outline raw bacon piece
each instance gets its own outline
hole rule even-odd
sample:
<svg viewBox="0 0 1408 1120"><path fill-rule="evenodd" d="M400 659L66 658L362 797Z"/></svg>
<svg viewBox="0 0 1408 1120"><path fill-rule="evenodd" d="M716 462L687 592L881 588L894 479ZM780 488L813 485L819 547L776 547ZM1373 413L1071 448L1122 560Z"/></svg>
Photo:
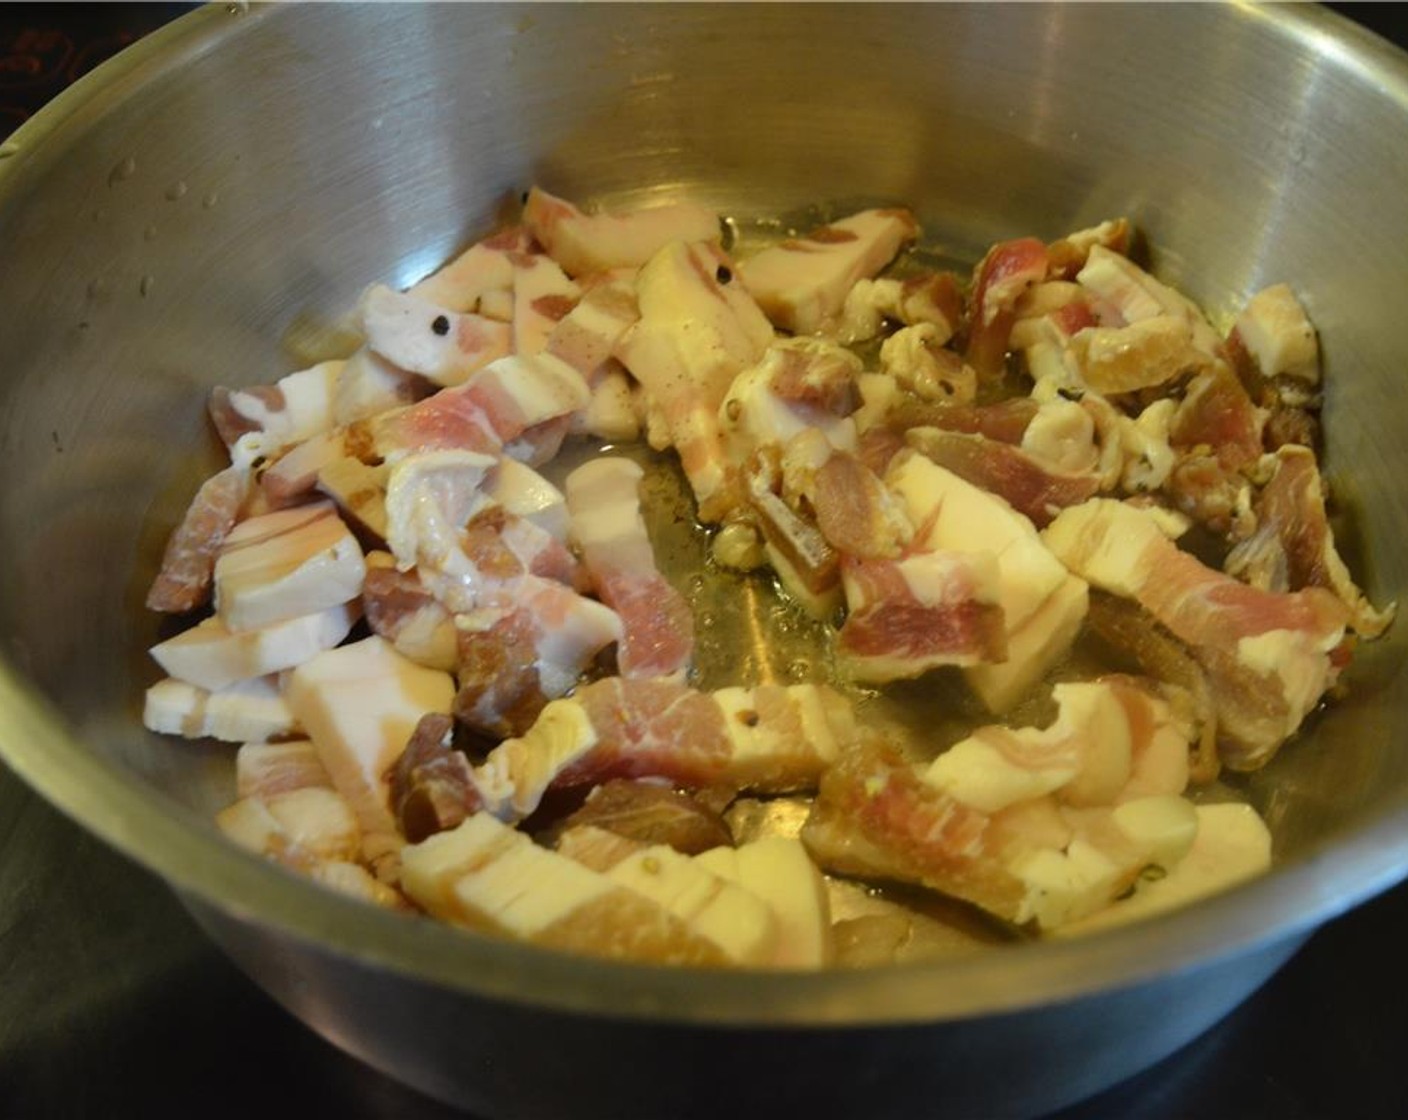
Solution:
<svg viewBox="0 0 1408 1120"><path fill-rule="evenodd" d="M308 739L277 743L243 743L236 752L236 775L237 797L244 798L256 796L266 798L275 794L302 788L317 787L331 788L331 780L312 743Z"/></svg>
<svg viewBox="0 0 1408 1120"><path fill-rule="evenodd" d="M452 616L422 583L413 569L403 572L392 566L374 565L369 555L368 569L363 585L362 600L367 620L373 632L392 643L399 653L417 663L434 669L453 670L458 662L457 638Z"/></svg>
<svg viewBox="0 0 1408 1120"><path fill-rule="evenodd" d="M437 834L401 850L404 889L418 904L435 917L477 929L528 941L561 951L679 965L719 965L729 960L725 950L662 905L621 883L534 843L530 836L505 826L486 813L477 813L450 831Z"/></svg>
<svg viewBox="0 0 1408 1120"><path fill-rule="evenodd" d="M514 274L512 328L513 351L520 355L529 356L541 353L558 325L577 303L582 291L550 257L535 254L514 258Z"/></svg>
<svg viewBox="0 0 1408 1120"><path fill-rule="evenodd" d="M815 512L817 528L830 545L840 552L861 560L894 559L911 542L914 530L903 508L877 475L858 458L843 452L833 452L813 472L805 494Z"/></svg>
<svg viewBox="0 0 1408 1120"><path fill-rule="evenodd" d="M524 734L530 728L551 698L542 685L534 653L537 628L529 612L510 610L503 613L482 612L473 617L463 615L466 625L456 627L458 645L457 676L459 684L453 711L456 719L468 728L497 739Z"/></svg>
<svg viewBox="0 0 1408 1120"><path fill-rule="evenodd" d="M377 284L363 296L359 309L361 326L369 349L399 369L424 376L441 387L462 384L475 371L510 352L511 338L508 326L471 313L458 313Z"/></svg>
<svg viewBox="0 0 1408 1120"><path fill-rule="evenodd" d="M468 760L464 754L452 748L454 721L449 715L428 712L418 722L403 752L389 774L390 801L401 833L409 842L416 843L435 833L452 829L481 808L481 803Z"/></svg>
<svg viewBox="0 0 1408 1120"><path fill-rule="evenodd" d="M512 288L514 259L529 252L532 246L532 235L525 229L517 228L500 232L474 245L432 274L407 290L409 296L462 313L476 311L485 296Z"/></svg>
<svg viewBox="0 0 1408 1120"><path fill-rule="evenodd" d="M1189 782L1203 786L1217 778L1221 765L1217 750L1217 715L1206 673L1187 646L1176 639L1137 603L1100 591L1091 594L1089 619L1092 629L1114 650L1131 659L1141 671L1154 679L1182 689L1189 698L1190 714L1198 729L1197 742L1188 766Z"/></svg>
<svg viewBox="0 0 1408 1120"><path fill-rule="evenodd" d="M1081 503L1094 496L1101 486L1099 476L1093 473L1060 474L1047 470L1022 449L977 435L970 435L933 428L916 428L907 433L906 442L932 461L984 490L1002 497L1016 510L1029 518L1037 528L1044 528L1060 509Z"/></svg>
<svg viewBox="0 0 1408 1120"><path fill-rule="evenodd" d="M1213 358L1193 344L1193 329L1186 317L1164 314L1116 327L1093 326L1078 330L1068 343L1068 351L1083 385L1102 394L1124 393L1166 385L1191 372L1199 371L1211 364Z"/></svg>
<svg viewBox="0 0 1408 1120"><path fill-rule="evenodd" d="M552 701L525 735L499 744L475 774L493 812L506 818L521 818L533 812L547 788L595 785L613 778L661 777L688 788L729 787L774 792L810 788L854 733L850 707L838 694L816 685L728 688L708 695L667 680L609 678L581 687L571 698Z"/></svg>
<svg viewBox="0 0 1408 1120"><path fill-rule="evenodd" d="M729 259L713 244L675 242L660 250L639 272L637 290L641 318L624 336L616 354L645 389L649 411L657 420L649 435L656 449L674 445L697 500L701 521L719 521L739 502L734 467L724 452L717 415L732 381L742 370L757 363L773 337L772 327L742 285L719 279L731 276Z"/></svg>
<svg viewBox="0 0 1408 1120"><path fill-rule="evenodd" d="M1263 379L1272 380L1284 377L1299 384L1303 392L1313 392L1320 380L1319 352L1316 334L1304 309L1288 284L1278 284L1259 292L1250 300L1236 321L1233 332Z"/></svg>
<svg viewBox="0 0 1408 1120"><path fill-rule="evenodd" d="M731 462L743 462L760 447L782 445L804 432L822 436L825 444L852 451L856 444L855 422L849 417L856 403L854 383L862 364L853 354L821 339L803 338L775 341L758 364L742 371L731 383L717 417Z"/></svg>
<svg viewBox="0 0 1408 1120"><path fill-rule="evenodd" d="M939 665L971 665L979 662L1002 661L1006 656L1006 633L998 597L996 564L991 555L929 552L890 561L843 558L841 569L849 613L837 637L837 651L845 670L857 680L874 684L916 677Z"/></svg>
<svg viewBox="0 0 1408 1120"><path fill-rule="evenodd" d="M582 806L563 821L560 827L564 836L575 830L604 830L638 844L651 845L664 844L686 855L695 855L720 846L733 848L733 837L722 816L692 794L647 780L638 781L614 779L595 787Z"/></svg>
<svg viewBox="0 0 1408 1120"><path fill-rule="evenodd" d="M639 318L640 312L635 290L634 277L613 280L590 287L576 304L556 324L546 339L545 351L571 365L590 382L612 356L625 333Z"/></svg>
<svg viewBox="0 0 1408 1120"><path fill-rule="evenodd" d="M237 519L250 490L250 475L247 469L231 466L215 474L200 487L180 523L173 531L166 546L160 569L147 595L146 604L149 609L171 613L190 611L208 600L213 580L216 559Z"/></svg>
<svg viewBox="0 0 1408 1120"><path fill-rule="evenodd" d="M1350 625L1364 638L1378 638L1387 628L1396 612L1393 604L1381 611L1374 608L1355 584L1336 549L1326 516L1324 492L1314 453L1307 448L1292 445L1280 448L1275 455L1275 470L1258 497L1255 508L1258 528L1253 536L1237 545L1228 556L1224 570L1256 587L1279 592L1320 586L1333 592L1350 611Z"/></svg>
<svg viewBox="0 0 1408 1120"><path fill-rule="evenodd" d="M1111 675L1091 681L1057 683L1051 693L1058 706L1058 717L1045 728L986 725L947 749L925 771L923 780L973 808L992 813L1053 793L1062 804L1083 808L1107 806L1149 796L1182 794L1188 779L1188 745L1193 726L1172 705L1136 678Z"/></svg>
<svg viewBox="0 0 1408 1120"><path fill-rule="evenodd" d="M839 874L916 883L973 903L1008 921L1020 921L1028 888L1011 868L1015 856L1033 848L1001 818L973 808L923 781L920 772L891 748L875 742L845 753L822 777L819 793L800 835L805 846L822 868Z"/></svg>
<svg viewBox="0 0 1408 1120"><path fill-rule="evenodd" d="M668 677L682 679L690 664L694 646L693 615L687 602L659 571L640 510L639 487L644 471L634 462L617 456L588 462L568 476L565 485L568 506L572 516L572 535L579 547L586 570L602 601L620 615L623 631L616 658L622 677Z"/></svg>
<svg viewBox="0 0 1408 1120"><path fill-rule="evenodd" d="M450 674L421 667L405 658L380 637L372 637L319 654L290 673L284 694L288 705L314 745L337 790L353 809L363 832L364 856L375 861L400 847L387 774L403 752L418 721L427 712L449 712L455 688Z"/></svg>
<svg viewBox="0 0 1408 1120"><path fill-rule="evenodd" d="M531 232L570 276L579 276L616 268L642 265L670 242L717 242L722 235L718 214L695 204L677 203L640 209L621 214L586 215L572 204L536 187L530 189L523 217Z"/></svg>
<svg viewBox="0 0 1408 1120"><path fill-rule="evenodd" d="M1096 243L1090 247L1085 265L1076 277L1079 284L1090 292L1102 325L1117 327L1164 315L1172 315L1187 321L1192 331L1191 344L1210 358L1220 357L1221 342L1200 309L1185 296L1164 284L1124 256Z"/></svg>
<svg viewBox="0 0 1408 1120"><path fill-rule="evenodd" d="M1131 225L1125 217L1104 221L1093 227L1074 232L1048 245L1049 275L1054 280L1072 280L1086 264L1091 249L1097 245L1118 255L1127 255L1131 239Z"/></svg>
<svg viewBox="0 0 1408 1120"><path fill-rule="evenodd" d="M364 345L355 352L343 363L334 388L332 400L332 422L339 427L362 421L388 410L412 404L432 394L438 386L430 378L404 370ZM246 436L246 444L255 438Z"/></svg>
<svg viewBox="0 0 1408 1120"><path fill-rule="evenodd" d="M969 362L980 375L992 376L1001 371L1016 315L1016 302L1030 286L1045 279L1049 263L1045 245L1033 237L996 243L988 252L974 273L967 356Z"/></svg>
<svg viewBox="0 0 1408 1120"><path fill-rule="evenodd" d="M1193 379L1170 425L1169 443L1179 449L1207 448L1222 468L1230 472L1244 469L1257 461L1262 453L1262 431L1266 414L1256 406L1227 364L1219 362Z"/></svg>
<svg viewBox="0 0 1408 1120"><path fill-rule="evenodd" d="M345 365L341 360L320 363L308 369L289 374L273 384L234 389L218 386L212 390L208 408L218 433L228 449L233 449L240 438L256 432L260 435L252 451L254 456L268 454L331 428L334 423L332 404L336 384Z"/></svg>
<svg viewBox="0 0 1408 1120"><path fill-rule="evenodd" d="M1070 648L1087 607L1086 584L1070 574L1043 543L1031 521L1002 499L970 483L913 451L897 456L884 481L905 504L911 522L918 526L915 549L993 554L998 564L999 598L1007 634L1007 659L1001 663L976 665L964 669L965 678L990 710L1000 712L1015 704Z"/></svg>
<svg viewBox="0 0 1408 1120"><path fill-rule="evenodd" d="M360 594L366 566L361 548L329 502L323 501L246 519L226 535L214 567L215 607L220 620L233 632L258 630L286 620L321 612L351 601Z"/></svg>
<svg viewBox="0 0 1408 1120"><path fill-rule="evenodd" d="M873 277L893 259L903 245L917 236L919 227L906 209L866 210L763 250L738 264L739 277L774 324L797 335L815 333L828 327L841 312L848 294L859 280Z"/></svg>
<svg viewBox="0 0 1408 1120"><path fill-rule="evenodd" d="M1225 762L1237 769L1253 769L1265 763L1300 724L1338 674L1334 653L1343 637L1348 610L1329 592L1319 588L1283 594L1259 590L1206 566L1168 540L1148 513L1109 499L1096 499L1063 512L1044 533L1048 545L1071 569L1105 590L1137 601L1191 649L1209 673Z"/></svg>
<svg viewBox="0 0 1408 1120"><path fill-rule="evenodd" d="M385 457L442 449L460 449L495 454L538 426L568 415L586 406L591 394L578 372L548 354L529 357L515 355L497 360L477 372L463 385L445 390L414 406L376 419L373 431L376 450Z"/></svg>

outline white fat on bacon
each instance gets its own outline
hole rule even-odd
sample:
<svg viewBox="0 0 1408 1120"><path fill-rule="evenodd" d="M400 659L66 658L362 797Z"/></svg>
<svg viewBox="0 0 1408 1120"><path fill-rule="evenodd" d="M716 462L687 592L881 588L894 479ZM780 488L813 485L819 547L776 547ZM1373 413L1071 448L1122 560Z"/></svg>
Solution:
<svg viewBox="0 0 1408 1120"><path fill-rule="evenodd" d="M293 667L342 641L360 616L360 609L354 601L313 613L279 621L257 630L233 631L217 616L209 617L196 626L150 648L151 655L169 675L214 692L239 681L270 674Z"/></svg>
<svg viewBox="0 0 1408 1120"><path fill-rule="evenodd" d="M296 617L321 612L353 600L360 592L365 571L363 553L330 502L318 502L243 520L226 537L214 567L216 613L231 631L255 630Z"/></svg>
<svg viewBox="0 0 1408 1120"><path fill-rule="evenodd" d="M1192 727L1165 701L1143 687L1116 677L1087 682L1061 682L1051 693L1058 706L1058 717L1045 728L987 725L947 749L924 772L924 781L977 810L993 814L1017 803L1056 792L1059 801L1079 807L1110 805L1147 796L1181 794L1188 780L1187 756Z"/></svg>
<svg viewBox="0 0 1408 1120"><path fill-rule="evenodd" d="M893 259L901 247L919 233L914 218L907 210L865 210L799 237L791 238L738 262L739 277L775 325L799 335L815 333L830 326L842 312L846 298L859 280L872 278Z"/></svg>
<svg viewBox="0 0 1408 1120"><path fill-rule="evenodd" d="M834 958L829 895L826 882L798 839L773 835L738 846L713 848L695 857L696 863L721 877L737 883L770 906L777 923L777 945L768 963L779 968L820 968Z"/></svg>
<svg viewBox="0 0 1408 1120"><path fill-rule="evenodd" d="M618 213L585 214L574 205L535 186L529 191L524 210L524 220L531 232L570 276L579 276L618 268L642 265L670 242L717 242L722 235L718 213L691 203L670 203Z"/></svg>
<svg viewBox="0 0 1408 1120"><path fill-rule="evenodd" d="M230 742L266 741L291 735L302 729L298 719L283 697L277 678L270 676L241 681L216 691L205 690L183 681L167 678L150 686L145 695L143 722L152 731L195 739L208 737Z"/></svg>
<svg viewBox="0 0 1408 1120"><path fill-rule="evenodd" d="M570 519L565 496L559 489L532 468L514 459L504 457L499 459L480 485L484 494L512 514L532 523L559 540L564 541L568 538Z"/></svg>
<svg viewBox="0 0 1408 1120"><path fill-rule="evenodd" d="M318 654L290 674L286 688L286 702L313 744L338 793L350 804L363 831L366 857L373 860L394 850L398 846L396 822L390 806L387 773L405 747L420 717L427 712L449 713L456 689L450 674L420 666L398 653L390 643L375 635L362 641Z"/></svg>
<svg viewBox="0 0 1408 1120"><path fill-rule="evenodd" d="M974 665L964 671L967 681L991 711L1000 712L1014 704L1067 652L1087 611L1088 601L1085 583L1069 573L1043 543L1032 523L999 497L974 486L922 456L910 453L897 457L884 481L904 502L912 524L925 527L915 541L918 549L992 553L998 566L998 601L1003 611L1007 640L1007 659L999 664Z"/></svg>
<svg viewBox="0 0 1408 1120"><path fill-rule="evenodd" d="M477 573L461 548L459 534L472 515L487 501L479 487L498 461L496 457L472 451L446 449L408 455L393 464L388 481L386 503L388 531L387 542L401 571L416 567L455 579L473 580ZM462 604L447 602L449 609L466 609L473 605L472 599Z"/></svg>
<svg viewBox="0 0 1408 1120"><path fill-rule="evenodd" d="M640 318L635 289L635 278L633 274L597 284L587 289L576 304L556 323L546 340L545 350L571 365L591 381L611 357L624 334Z"/></svg>
<svg viewBox="0 0 1408 1120"><path fill-rule="evenodd" d="M682 596L660 573L641 511L639 488L645 472L634 461L608 456L585 464L570 473L565 483L567 504L572 516L571 532L588 574L602 601L620 616L622 631L617 660L622 677L657 676L683 679L691 663L694 641L693 614Z"/></svg>
<svg viewBox="0 0 1408 1120"><path fill-rule="evenodd" d="M622 337L616 354L645 390L652 446L675 446L695 495L702 521L718 521L738 503L733 464L725 453L717 413L734 378L744 369L757 363L774 336L771 325L741 283L721 281L729 266L728 258L714 244L674 242L661 249L642 268L635 282L641 318Z"/></svg>
<svg viewBox="0 0 1408 1120"><path fill-rule="evenodd" d="M318 757L316 749L310 740L303 739L275 743L249 742L242 744L237 751L235 759L237 794L239 798L270 795L310 787L331 788L331 779Z"/></svg>
<svg viewBox="0 0 1408 1120"><path fill-rule="evenodd" d="M1097 315L1103 325L1116 327L1168 316L1187 324L1190 346L1210 358L1218 355L1221 341L1200 309L1184 295L1161 282L1123 255L1099 244L1090 247L1085 265L1076 276L1077 283L1091 294Z"/></svg>
<svg viewBox="0 0 1408 1120"><path fill-rule="evenodd" d="M410 295L399 293L377 284L363 296L358 311L361 328L370 350L397 368L420 375L441 386L461 385L475 371L510 352L512 341L509 326L472 313L458 313Z"/></svg>
<svg viewBox="0 0 1408 1120"><path fill-rule="evenodd" d="M560 322L580 298L581 288L568 277L552 258L538 253L515 258L511 330L513 351L520 355L529 356L543 353Z"/></svg>
<svg viewBox="0 0 1408 1120"><path fill-rule="evenodd" d="M330 360L284 376L272 385L238 389L214 388L208 409L222 439L232 451L238 441L241 454L251 460L272 453L331 428L335 422L333 404L336 386L344 366L343 360Z"/></svg>
<svg viewBox="0 0 1408 1120"><path fill-rule="evenodd" d="M1285 376L1313 389L1320 381L1319 351L1316 333L1303 307L1290 287L1283 283L1264 289L1251 298L1235 322L1235 331L1263 377L1270 379Z"/></svg>
<svg viewBox="0 0 1408 1120"><path fill-rule="evenodd" d="M482 306L485 301L496 298L500 293L511 294L515 258L531 249L533 236L525 229L513 229L495 235L473 245L448 263L410 288L407 294L415 298L459 312L477 311L487 315L488 311Z"/></svg>
<svg viewBox="0 0 1408 1120"><path fill-rule="evenodd" d="M779 937L778 920L769 904L735 879L713 871L706 863L682 854L667 845L653 845L619 861L604 873L606 878L651 899L681 920L692 932L718 946L730 961L757 966L770 964L777 953Z"/></svg>
<svg viewBox="0 0 1408 1120"><path fill-rule="evenodd" d="M401 885L408 895L431 915L457 924L550 947L608 957L625 957L681 964L720 964L728 959L716 943L692 931L686 923L653 900L568 857L535 844L528 835L506 826L487 813L476 813L455 828L401 849Z"/></svg>
<svg viewBox="0 0 1408 1120"><path fill-rule="evenodd" d="M332 403L332 420L339 428L407 404L424 395L427 384L363 345L343 363L335 385ZM240 449L254 436L246 436L241 443Z"/></svg>
<svg viewBox="0 0 1408 1120"><path fill-rule="evenodd" d="M1058 932L1064 936L1077 936L1151 917L1221 892L1265 872L1271 864L1271 836L1266 824L1251 806L1233 803L1191 806L1179 799L1194 817L1189 829L1181 808L1170 812L1164 804L1132 805L1116 811L1115 820L1130 833L1157 831L1163 838L1172 834L1179 840L1191 832L1185 854L1175 861L1159 862L1168 873L1157 877L1141 877L1136 883L1133 895L1112 906L1065 925Z"/></svg>

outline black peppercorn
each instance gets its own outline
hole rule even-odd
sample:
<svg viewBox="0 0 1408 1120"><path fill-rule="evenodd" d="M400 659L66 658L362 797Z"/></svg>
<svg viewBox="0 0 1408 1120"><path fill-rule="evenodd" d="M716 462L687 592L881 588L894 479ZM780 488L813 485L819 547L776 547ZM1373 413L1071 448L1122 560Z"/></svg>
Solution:
<svg viewBox="0 0 1408 1120"><path fill-rule="evenodd" d="M432 331L439 336L444 336L448 334L450 329L450 322L446 316L440 315L435 318L431 325Z"/></svg>
<svg viewBox="0 0 1408 1120"><path fill-rule="evenodd" d="M719 265L716 271L716 278L719 284L724 285L728 284L732 278L732 272L726 265Z"/></svg>

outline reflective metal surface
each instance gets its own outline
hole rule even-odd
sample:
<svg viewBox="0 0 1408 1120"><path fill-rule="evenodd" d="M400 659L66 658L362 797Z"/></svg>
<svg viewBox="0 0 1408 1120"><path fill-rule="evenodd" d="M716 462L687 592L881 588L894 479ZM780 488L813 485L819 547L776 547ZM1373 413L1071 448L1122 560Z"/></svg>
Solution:
<svg viewBox="0 0 1408 1120"><path fill-rule="evenodd" d="M368 911L299 883L222 844L208 818L229 796L228 752L148 737L136 718L155 623L137 608L167 528L208 468L202 404L210 384L266 381L320 348L365 283L411 281L491 223L530 181L570 196L610 201L685 190L745 220L817 202L904 201L916 205L928 235L958 257L1018 231L1050 237L1114 213L1129 213L1157 248L1156 267L1218 313L1265 283L1288 278L1303 292L1326 343L1330 474L1375 598L1402 597L1408 571L1405 408L1399 382L1408 349L1396 324L1408 222L1395 187L1408 136L1408 80L1401 55L1319 10L1236 7L817 7L804 24L786 7L233 7L202 10L81 83L0 147L0 355L0 444L8 469L0 494L1 753L60 807L182 889L200 919L263 985L339 1044L434 1092L500 1115L705 1113L730 1094L719 1068L765 1075L799 1102L895 1115L934 1095L989 1112L1028 1112L1088 1093L1166 1054L1235 1006L1316 924L1400 877L1408 867L1408 760L1396 729L1404 723L1403 630L1362 653L1351 696L1246 789L1274 824L1280 868L1265 880L1157 924L1068 944L1024 946L937 966L829 976L708 976L569 960Z"/></svg>

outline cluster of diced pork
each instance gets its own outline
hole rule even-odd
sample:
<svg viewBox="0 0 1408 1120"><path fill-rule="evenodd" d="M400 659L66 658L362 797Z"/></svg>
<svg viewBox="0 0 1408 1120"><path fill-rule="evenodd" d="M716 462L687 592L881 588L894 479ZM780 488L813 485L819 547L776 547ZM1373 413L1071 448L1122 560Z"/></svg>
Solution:
<svg viewBox="0 0 1408 1120"><path fill-rule="evenodd" d="M1247 807L1192 805L1184 792L1220 766L1257 767L1295 732L1348 661L1348 632L1373 638L1390 622L1360 594L1333 548L1314 448L1320 372L1314 330L1284 285L1259 293L1223 339L1195 306L1127 258L1128 223L1111 221L1047 245L1029 238L993 246L971 278L890 267L919 230L907 210L867 210L733 261L716 214L688 203L596 216L534 188L519 227L482 241L404 293L374 286L357 307L360 349L261 387L215 391L210 412L232 462L203 485L171 539L147 603L155 610L207 615L151 652L169 676L148 690L145 720L156 731L237 742L238 799L218 820L241 843L327 884L376 902L551 946L670 962L814 968L838 957L824 872L930 886L1014 923L1056 930L1159 909L1261 870L1270 855L1265 827ZM842 686L745 684L705 694L690 687L693 611L658 568L641 509L641 467L619 454L589 459L556 486L540 472L569 438L625 443L643 436L655 450L674 449L722 566L775 571L782 593L831 621ZM994 719L930 761L865 724L856 694L943 668L958 672ZM816 795L804 827L736 846L722 804L792 792ZM1139 674L1046 684L1086 628L1098 632ZM1230 547L1226 572L1209 567L1174 542L1194 522ZM1042 726L1006 727L1003 715L1047 688L1057 716ZM587 789L581 808L534 835L520 826ZM852 347L880 338L875 369Z"/></svg>

